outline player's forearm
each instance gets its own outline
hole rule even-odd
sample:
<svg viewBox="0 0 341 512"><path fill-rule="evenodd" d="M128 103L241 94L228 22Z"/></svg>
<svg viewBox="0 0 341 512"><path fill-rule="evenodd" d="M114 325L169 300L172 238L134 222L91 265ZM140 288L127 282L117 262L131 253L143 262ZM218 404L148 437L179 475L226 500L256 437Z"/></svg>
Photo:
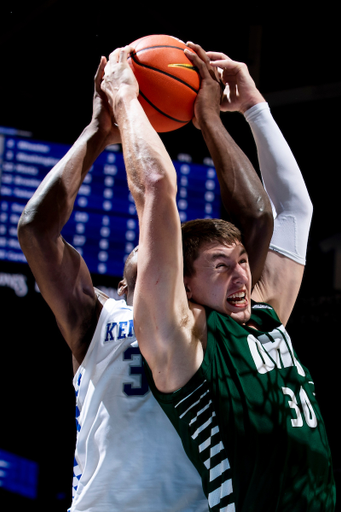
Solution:
<svg viewBox="0 0 341 512"><path fill-rule="evenodd" d="M299 167L283 135L272 116L267 103L263 103L255 106L246 112L245 116L250 125L256 142L260 167L265 187L275 208L277 215L275 222L273 238L271 242L274 249L304 265L308 237L312 214L312 204Z"/></svg>
<svg viewBox="0 0 341 512"><path fill-rule="evenodd" d="M106 143L106 135L99 130L96 124L92 122L87 126L74 144L67 153L46 176L26 206L19 222L19 237L26 230L33 232L41 233L41 235L54 237L59 235L61 230L69 218L71 214L76 196L85 176L98 156L105 147Z"/></svg>
<svg viewBox="0 0 341 512"><path fill-rule="evenodd" d="M204 123L201 124L201 130L207 146L209 150L215 166L221 189L222 199L225 208L233 220L238 220L239 223L243 223L243 216L256 217L266 212L271 212L269 200L262 184L249 159L228 133L219 117L215 119L209 119Z"/></svg>
<svg viewBox="0 0 341 512"><path fill-rule="evenodd" d="M234 141L225 128L219 116L215 118L207 118L205 123L201 122L201 128L204 138L213 160L219 180L223 204L230 218L242 231L245 245L251 258L251 265L255 281L258 279L268 250L268 245L272 234L273 224L273 219L270 201L258 176L249 159Z"/></svg>
<svg viewBox="0 0 341 512"><path fill-rule="evenodd" d="M128 94L121 97L116 106L115 115L120 131L129 187L135 200L138 211L143 208L147 195L158 195L161 200L161 193L160 188L167 190L172 194L176 194L176 174L171 160L159 136L151 126L137 98L132 97Z"/></svg>
<svg viewBox="0 0 341 512"><path fill-rule="evenodd" d="M278 213L284 210L287 204L283 199L292 200L294 195L298 196L303 205L310 202L309 196L299 167L291 150L277 124L272 116L267 103L263 103L255 106L246 112L246 118L250 125L256 143L261 172L267 191Z"/></svg>

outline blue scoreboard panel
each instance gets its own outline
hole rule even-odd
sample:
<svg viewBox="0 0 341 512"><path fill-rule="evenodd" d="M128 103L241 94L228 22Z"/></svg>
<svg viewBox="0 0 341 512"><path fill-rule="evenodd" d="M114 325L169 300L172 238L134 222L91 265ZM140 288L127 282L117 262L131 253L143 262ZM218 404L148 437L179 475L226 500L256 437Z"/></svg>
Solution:
<svg viewBox="0 0 341 512"><path fill-rule="evenodd" d="M71 217L62 232L63 237L83 255L91 273L121 276L125 259L138 242L138 221L134 201L128 189L123 157L120 146L111 146L100 155L86 177L79 191ZM22 210L47 173L66 153L70 146L46 142L10 135L0 135L1 190L0 197L0 259L15 262L26 262L17 238L17 226ZM177 201L180 217L182 221L198 218L219 217L221 208L219 186L215 171L212 165L192 164L187 157L187 161L174 161L178 179L178 194ZM51 204L51 210L56 206Z"/></svg>
<svg viewBox="0 0 341 512"><path fill-rule="evenodd" d="M39 468L37 463L4 450L0 449L0 487L14 493L19 494L28 498L33 499L37 498Z"/></svg>

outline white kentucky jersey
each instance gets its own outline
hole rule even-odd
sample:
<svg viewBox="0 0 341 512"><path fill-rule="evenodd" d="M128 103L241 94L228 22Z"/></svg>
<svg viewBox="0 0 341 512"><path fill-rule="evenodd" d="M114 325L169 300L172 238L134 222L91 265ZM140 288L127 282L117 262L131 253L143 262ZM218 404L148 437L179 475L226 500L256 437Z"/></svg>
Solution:
<svg viewBox="0 0 341 512"><path fill-rule="evenodd" d="M179 436L150 391L142 364L142 359L134 333L132 308L123 301L108 299L103 308L92 340L86 355L73 380L76 393L76 415L77 435L74 467L72 512L208 512L207 500L202 490L200 476L185 454Z"/></svg>

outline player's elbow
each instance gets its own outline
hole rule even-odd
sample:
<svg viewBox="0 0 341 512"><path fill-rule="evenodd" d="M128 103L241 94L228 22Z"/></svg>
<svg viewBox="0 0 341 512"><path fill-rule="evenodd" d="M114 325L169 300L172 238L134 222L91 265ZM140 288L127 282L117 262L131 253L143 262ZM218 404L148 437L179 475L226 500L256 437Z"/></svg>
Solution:
<svg viewBox="0 0 341 512"><path fill-rule="evenodd" d="M313 204L308 193L304 201L303 202L303 212L306 218L310 223L312 218L313 212Z"/></svg>
<svg viewBox="0 0 341 512"><path fill-rule="evenodd" d="M242 228L243 233L249 236L253 235L255 237L261 236L265 240L270 240L273 232L274 224L274 219L272 210L270 202L264 202L261 197L257 203L257 207L253 208L253 210L248 212Z"/></svg>
<svg viewBox="0 0 341 512"><path fill-rule="evenodd" d="M267 197L262 197L260 196L257 201L253 212L254 223L262 226L263 230L266 230L272 233L273 227L274 222L272 209L270 201Z"/></svg>
<svg viewBox="0 0 341 512"><path fill-rule="evenodd" d="M33 212L26 207L23 211L20 218L18 223L17 230L18 238L20 242L25 240L25 239L31 237L34 232L35 227L34 216L34 212Z"/></svg>
<svg viewBox="0 0 341 512"><path fill-rule="evenodd" d="M309 195L307 191L304 193L300 192L300 195L297 195L296 200L284 205L284 210L283 214L290 215L290 214L296 218L298 222L304 225L310 225L312 220L313 212L313 205Z"/></svg>
<svg viewBox="0 0 341 512"><path fill-rule="evenodd" d="M44 246L48 240L54 239L59 233L52 228L47 215L43 216L39 212L34 206L29 204L23 211L18 223L17 232L19 243L25 255L33 247L38 246Z"/></svg>
<svg viewBox="0 0 341 512"><path fill-rule="evenodd" d="M270 239L272 235L274 227L274 219L272 209L270 204L270 207L259 211L258 216L258 222L262 229L262 233L266 233L268 239L269 238Z"/></svg>
<svg viewBox="0 0 341 512"><path fill-rule="evenodd" d="M17 230L18 240L22 250L26 254L27 254L35 240L39 237L39 232L37 224L35 221L35 216L33 212L25 208L19 220Z"/></svg>

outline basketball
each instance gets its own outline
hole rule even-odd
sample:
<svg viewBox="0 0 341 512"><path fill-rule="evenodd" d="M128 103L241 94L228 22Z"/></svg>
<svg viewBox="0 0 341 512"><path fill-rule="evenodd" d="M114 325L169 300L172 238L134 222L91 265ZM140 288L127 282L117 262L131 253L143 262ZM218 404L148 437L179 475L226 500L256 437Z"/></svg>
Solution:
<svg viewBox="0 0 341 512"><path fill-rule="evenodd" d="M176 130L191 121L194 115L194 104L200 85L200 75L184 53L185 43L175 37L164 35L150 35L134 41L131 45L134 49L128 60L139 84L139 100L151 124L158 133Z"/></svg>

